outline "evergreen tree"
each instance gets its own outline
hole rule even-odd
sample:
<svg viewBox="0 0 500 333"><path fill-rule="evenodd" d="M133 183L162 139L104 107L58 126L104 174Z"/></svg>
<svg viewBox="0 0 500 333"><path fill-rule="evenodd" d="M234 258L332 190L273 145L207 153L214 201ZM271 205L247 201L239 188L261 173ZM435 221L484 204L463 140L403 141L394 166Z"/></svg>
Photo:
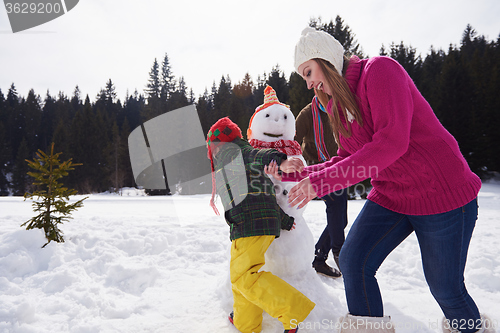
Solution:
<svg viewBox="0 0 500 333"><path fill-rule="evenodd" d="M194 104L195 102L195 97L194 92L192 88L190 88L188 98L188 103L190 104Z"/></svg>
<svg viewBox="0 0 500 333"><path fill-rule="evenodd" d="M253 114L252 109L248 107L246 103L248 103L251 98L247 99L240 97L236 95L235 90L237 91L241 86L237 87L237 85L233 88L231 88L230 79L227 75L227 80L230 93L230 114L231 118L241 129L243 134L246 133L247 127L248 129L248 124L251 114ZM251 82L247 82L247 84L251 84ZM244 89L248 90L248 87Z"/></svg>
<svg viewBox="0 0 500 333"><path fill-rule="evenodd" d="M253 109L264 103L264 91L267 85L267 74L264 72L262 76L258 75L257 78L256 84L253 93L254 98L254 102Z"/></svg>
<svg viewBox="0 0 500 333"><path fill-rule="evenodd" d="M356 55L361 58L365 57L361 47L355 39L355 34L351 30L349 26L345 24L341 17L338 14L335 19L335 22L331 21L328 23L322 23L321 18L312 18L308 25L318 30L321 30L327 32L340 42L344 48L346 54L351 55Z"/></svg>
<svg viewBox="0 0 500 333"><path fill-rule="evenodd" d="M48 154L40 150L37 152L37 158L32 161L27 161L30 168L36 170L28 173L31 177L35 178L33 185L39 188L32 193L25 193L25 199L32 199L36 197L42 201L34 201L32 205L35 212L41 213L22 224L28 230L36 228L44 229L45 238L49 241L41 247L43 248L52 241L60 242L64 242L62 232L59 228L59 225L70 220L73 211L83 206L83 202L86 198L77 201L69 205L70 196L75 195L77 191L65 187L60 181L62 177L67 176L69 171L74 170L74 167L82 164L74 164L70 159L61 163L59 157L61 153L54 154L54 143L52 143L50 153Z"/></svg>
<svg viewBox="0 0 500 333"><path fill-rule="evenodd" d="M14 83L12 83L11 86L8 91L6 102L8 107L15 108L19 103L19 99L17 91L15 87Z"/></svg>
<svg viewBox="0 0 500 333"><path fill-rule="evenodd" d="M98 193L106 190L110 187L111 183L109 180L109 169L107 166L108 161L105 156L105 149L111 139L107 136L111 133L111 129L104 119L102 111L99 108L93 111L89 121L90 123L90 133L88 137L86 137L86 144L89 152L87 155L85 160L81 160L87 167L87 177L84 181L84 189L83 193Z"/></svg>
<svg viewBox="0 0 500 333"><path fill-rule="evenodd" d="M486 45L486 41L484 36L480 36L472 26L468 24L462 35L460 51L465 58L470 59L476 51L480 51L484 52Z"/></svg>
<svg viewBox="0 0 500 333"><path fill-rule="evenodd" d="M243 80L237 84L233 88L233 97L239 105L239 109L241 109L240 114L237 120L238 124L242 124L243 127L240 127L245 134L248 127L249 121L255 109L255 97L253 94L254 88L254 84L249 73L246 73Z"/></svg>
<svg viewBox="0 0 500 333"><path fill-rule="evenodd" d="M124 155L124 148L117 123L115 122L112 128L112 138L108 145L107 150L106 148L108 162L107 163L108 173L110 177L109 179L115 192L118 192L121 187L122 189L125 179L125 174L123 170L123 166L121 163L123 160L122 156Z"/></svg>
<svg viewBox="0 0 500 333"><path fill-rule="evenodd" d="M390 47L390 52L389 56L397 61L404 68L415 83L418 87L420 84L420 78L422 63L420 55L416 56L416 49L410 46L405 46L403 42L398 45L392 43Z"/></svg>
<svg viewBox="0 0 500 333"><path fill-rule="evenodd" d="M12 186L13 194L17 196L23 195L28 190L29 182L27 174L28 168L25 161L29 156L29 151L27 142L24 138L20 143L19 150L18 148L12 176Z"/></svg>
<svg viewBox="0 0 500 333"><path fill-rule="evenodd" d="M38 132L40 125L42 116L42 112L40 96L35 94L34 90L32 88L28 94L28 98L24 102L22 106L22 112L24 117L25 127L24 132L24 136L27 140L28 148L30 152L34 152L40 144L40 140Z"/></svg>
<svg viewBox="0 0 500 333"><path fill-rule="evenodd" d="M79 110L81 107L82 106L81 93L79 86L77 85L74 90L73 95L70 101L71 104L73 109L75 112Z"/></svg>
<svg viewBox="0 0 500 333"><path fill-rule="evenodd" d="M379 51L379 55L382 56L388 56L387 50L386 49L383 43Z"/></svg>
<svg viewBox="0 0 500 333"><path fill-rule="evenodd" d="M156 57L153 64L153 65L150 71L149 76L146 92L146 96L148 100L152 98L159 98L160 96L160 91L161 89L160 84L159 67Z"/></svg>
<svg viewBox="0 0 500 333"><path fill-rule="evenodd" d="M142 118L144 122L157 116L163 113L161 108L162 104L160 98L161 88L160 84L159 67L156 57L154 62L149 74L149 78L146 91L145 89L147 100L147 104L143 111Z"/></svg>
<svg viewBox="0 0 500 333"><path fill-rule="evenodd" d="M101 152L107 143L106 134L98 132L105 130L101 116L96 116L90 103L87 99L82 110L78 111L73 119L70 128L71 135L70 140L70 147L64 148L71 152L70 157L76 161L84 163L86 167L78 168L68 176L68 184L82 193L87 193L98 192L103 179L100 175L102 166L106 165L105 161L101 160ZM101 119L100 125L97 125L97 118ZM100 126L100 130L94 127Z"/></svg>
<svg viewBox="0 0 500 333"><path fill-rule="evenodd" d="M485 102L487 105L487 120L485 124L486 134L488 140L486 153L489 159L488 171L493 171L500 172L500 145L498 144L500 141L500 131L498 130L500 127L500 94L498 93L500 90L500 34L496 41L491 43L489 47L490 51L487 55L491 58L491 64L489 70L486 72L490 73L490 78L488 86L485 92L486 98Z"/></svg>
<svg viewBox="0 0 500 333"><path fill-rule="evenodd" d="M50 94L47 89L47 93L43 103L41 122L40 129L39 127L40 144L39 149L46 150L52 140L55 127L57 124L55 120L56 106L56 102L54 98Z"/></svg>
<svg viewBox="0 0 500 333"><path fill-rule="evenodd" d="M77 161L84 161L87 150L86 140L88 139L89 132L88 123L84 119L84 110L82 109L76 112L69 127L69 131L71 134L69 137L69 144L65 148L67 149L66 154L66 158L71 158ZM81 176L82 170L85 170L87 168L79 168L71 173L68 177L66 182L68 186L79 189L79 183L82 179Z"/></svg>
<svg viewBox="0 0 500 333"><path fill-rule="evenodd" d="M101 88L99 92L96 96L96 100L94 104L94 108L97 109L105 110L106 108L107 102L107 98L105 89Z"/></svg>
<svg viewBox="0 0 500 333"><path fill-rule="evenodd" d="M128 123L131 128L135 128L141 124L141 115L143 112L145 105L145 100L143 96L139 94L137 90L135 90L134 95L130 95L125 101L123 108L124 116L125 114L125 119Z"/></svg>
<svg viewBox="0 0 500 333"><path fill-rule="evenodd" d="M289 88L287 80L284 75L279 66L280 65L275 65L277 66L273 67L267 79L266 84L272 87L276 92L277 96L281 103L288 104L290 97L289 94Z"/></svg>
<svg viewBox="0 0 500 333"><path fill-rule="evenodd" d="M233 87L233 92L237 97L245 99L251 96L253 91L253 83L251 77L248 72L246 73L243 80L237 84Z"/></svg>
<svg viewBox="0 0 500 333"><path fill-rule="evenodd" d="M471 157L474 151L473 142L468 140L471 123L471 106L470 102L473 98L473 92L470 75L461 62L460 51L451 46L442 66L442 75L440 76L439 85L440 100L435 112L443 125L455 138L458 142L462 153L466 158L470 166L473 171L480 174L481 172L477 165L471 162Z"/></svg>
<svg viewBox="0 0 500 333"><path fill-rule="evenodd" d="M166 110L168 107L167 105L168 101L175 90L175 84L176 86L175 78L172 71L169 58L166 52L162 64L160 82L160 98Z"/></svg>
<svg viewBox="0 0 500 333"><path fill-rule="evenodd" d="M314 96L314 89L308 89L305 81L297 72L293 72L290 76L289 82L290 102L289 101L290 108L295 117L296 117L303 108L311 102Z"/></svg>
<svg viewBox="0 0 500 333"><path fill-rule="evenodd" d="M128 121L126 117L123 123L120 134L120 148L121 154L119 160L119 165L122 170L123 174L124 181L123 182L123 186L129 187L133 187L135 184L135 180L133 174L129 152L128 147L128 138L131 132L131 128Z"/></svg>
<svg viewBox="0 0 500 333"><path fill-rule="evenodd" d="M9 184L7 176L10 171L11 152L10 147L5 137L5 130L4 123L0 121L0 196L7 196L9 193Z"/></svg>
<svg viewBox="0 0 500 333"><path fill-rule="evenodd" d="M200 121L204 135L207 133L212 125L209 120L208 118L210 114L211 110L209 108L209 98L208 91L209 90L205 89L204 94L198 98L198 102L196 104L197 111Z"/></svg>
<svg viewBox="0 0 500 333"><path fill-rule="evenodd" d="M8 91L6 101L5 100L6 123L5 127L6 131L6 138L9 142L13 150L13 155L16 156L17 154L17 150L23 138L24 122L24 118L21 111L20 104L20 99L14 84L13 82Z"/></svg>
<svg viewBox="0 0 500 333"><path fill-rule="evenodd" d="M212 85L211 92L211 93L208 100L210 107L211 108L213 109L214 98L217 93L217 86L214 80Z"/></svg>
<svg viewBox="0 0 500 333"><path fill-rule="evenodd" d="M6 109L7 108L5 98L0 88L0 123L1 123L5 124L7 120L7 116Z"/></svg>
<svg viewBox="0 0 500 333"><path fill-rule="evenodd" d="M425 58L422 64L419 90L434 110L437 106L440 98L438 91L438 77L440 76L445 56L445 54L442 50L436 51L432 46L429 53Z"/></svg>
<svg viewBox="0 0 500 333"><path fill-rule="evenodd" d="M467 159L472 168L476 169L478 173L485 173L491 166L491 157L489 153L490 133L487 123L495 119L493 110L498 111L490 103L491 99L486 93L491 85L492 69L496 68L493 61L494 57L490 53L490 48L484 36L478 35L469 24L465 29L461 43L460 52L462 66L468 74L471 80L470 85L471 89L468 93L470 97L469 103L468 120L468 126L463 130L467 130L466 139L470 148L471 153Z"/></svg>
<svg viewBox="0 0 500 333"><path fill-rule="evenodd" d="M69 130L67 127L66 123L61 118L57 124L54 131L53 136L51 141L56 144L60 147L61 147L61 151L69 152L70 150L70 139Z"/></svg>
<svg viewBox="0 0 500 333"><path fill-rule="evenodd" d="M216 122L219 119L227 116L231 118L231 104L232 100L231 91L231 86L227 79L222 76L217 92L214 97L213 103L214 103L213 107L214 113L213 111L214 118L212 118L212 124Z"/></svg>
<svg viewBox="0 0 500 333"><path fill-rule="evenodd" d="M117 98L116 88L111 79L110 78L106 84L105 92L106 102L107 102L111 105L114 103Z"/></svg>
<svg viewBox="0 0 500 333"><path fill-rule="evenodd" d="M119 99L117 99L117 95L115 86L111 79L106 82L104 90L102 88L99 98L96 102L96 108L100 109L102 113L107 128L111 130L113 123L118 121L122 122L124 115L121 114L121 103ZM120 115L121 119L118 119Z"/></svg>
<svg viewBox="0 0 500 333"><path fill-rule="evenodd" d="M172 94L168 102L169 108L165 111L170 111L189 105L187 94L187 87L184 80L184 77L180 76L178 84L175 90Z"/></svg>
<svg viewBox="0 0 500 333"><path fill-rule="evenodd" d="M13 128L11 126L12 115L15 111L18 104L18 99L16 90L14 84L12 84L8 92L7 99L0 90L0 196L8 196L11 185L8 179L8 175L12 173L14 161L13 162L12 139Z"/></svg>
<svg viewBox="0 0 500 333"><path fill-rule="evenodd" d="M56 108L55 121L57 122L62 119L65 123L70 123L70 122L76 111L72 109L70 100L69 99L63 92L59 92L56 102Z"/></svg>

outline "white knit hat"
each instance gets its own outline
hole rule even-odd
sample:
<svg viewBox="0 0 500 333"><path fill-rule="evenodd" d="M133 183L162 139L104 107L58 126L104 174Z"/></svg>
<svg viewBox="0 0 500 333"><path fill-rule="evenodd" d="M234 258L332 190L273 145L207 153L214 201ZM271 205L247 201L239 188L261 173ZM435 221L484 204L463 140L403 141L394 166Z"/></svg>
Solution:
<svg viewBox="0 0 500 333"><path fill-rule="evenodd" d="M331 35L323 31L308 27L303 30L300 38L295 48L295 58L294 62L297 73L299 66L310 59L319 58L323 59L331 63L342 76L344 47Z"/></svg>

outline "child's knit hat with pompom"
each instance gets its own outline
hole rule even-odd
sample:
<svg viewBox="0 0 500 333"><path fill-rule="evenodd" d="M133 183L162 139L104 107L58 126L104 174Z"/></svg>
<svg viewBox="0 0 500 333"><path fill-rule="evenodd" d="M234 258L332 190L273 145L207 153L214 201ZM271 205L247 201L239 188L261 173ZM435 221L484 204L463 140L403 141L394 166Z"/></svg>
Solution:
<svg viewBox="0 0 500 333"><path fill-rule="evenodd" d="M215 174L213 158L213 149L222 145L227 142L231 142L237 138L242 138L242 134L241 130L238 125L231 121L227 116L218 120L210 129L207 135L207 147L208 151L207 155L211 162L212 178L212 196L210 202L211 207L212 207L217 215L219 214L214 202L216 184L215 186Z"/></svg>

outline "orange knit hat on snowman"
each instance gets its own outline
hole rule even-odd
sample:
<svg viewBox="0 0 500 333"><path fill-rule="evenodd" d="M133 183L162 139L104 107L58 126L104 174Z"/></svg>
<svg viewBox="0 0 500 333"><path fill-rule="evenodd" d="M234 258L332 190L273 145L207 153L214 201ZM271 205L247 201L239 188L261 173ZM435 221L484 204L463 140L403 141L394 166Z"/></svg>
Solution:
<svg viewBox="0 0 500 333"><path fill-rule="evenodd" d="M278 100L275 90L269 85L265 88L264 93L264 104L261 105L256 108L255 111L250 120L249 125L247 132L247 139L250 140L252 139L252 132L251 128L252 126L252 122L256 114L261 111L273 105L278 104L276 105L281 105L289 109L291 108L287 105L282 103Z"/></svg>

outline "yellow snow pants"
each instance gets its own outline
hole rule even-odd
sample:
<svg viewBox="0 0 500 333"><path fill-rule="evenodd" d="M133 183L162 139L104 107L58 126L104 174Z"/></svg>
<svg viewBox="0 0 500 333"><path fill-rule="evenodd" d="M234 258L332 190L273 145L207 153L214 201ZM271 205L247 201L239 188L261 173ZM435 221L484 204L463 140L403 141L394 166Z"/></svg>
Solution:
<svg viewBox="0 0 500 333"><path fill-rule="evenodd" d="M255 236L240 238L232 241L231 250L230 275L234 300L233 310L234 314L234 325L242 333L261 332L263 311L282 322L285 330L294 328L308 316L315 304L304 295L285 281L269 272L259 270L265 263L265 253L276 236Z"/></svg>

